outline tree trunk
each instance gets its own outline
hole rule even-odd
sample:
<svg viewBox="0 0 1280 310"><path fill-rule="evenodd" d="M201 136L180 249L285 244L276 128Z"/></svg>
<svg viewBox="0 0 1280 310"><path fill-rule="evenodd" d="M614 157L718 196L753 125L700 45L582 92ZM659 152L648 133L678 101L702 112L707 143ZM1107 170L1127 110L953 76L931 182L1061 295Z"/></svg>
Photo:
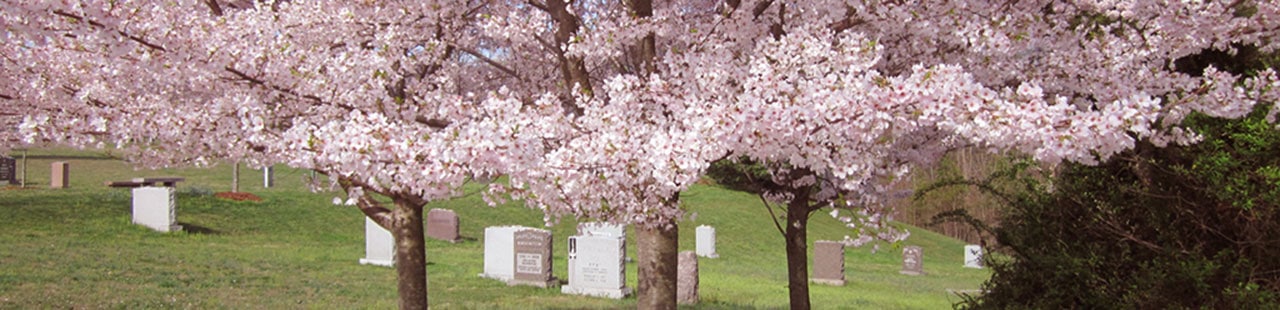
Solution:
<svg viewBox="0 0 1280 310"><path fill-rule="evenodd" d="M233 178L231 187L231 192L235 193L239 192L240 165L238 161L233 164Z"/></svg>
<svg viewBox="0 0 1280 310"><path fill-rule="evenodd" d="M23 148L23 152L22 165L23 166L21 178L21 186L22 188L26 188L27 178L27 169L28 165L27 156L27 150Z"/></svg>
<svg viewBox="0 0 1280 310"><path fill-rule="evenodd" d="M638 225L636 227L638 259L638 294L637 309L676 309L677 302L678 226L673 220L663 227L649 228Z"/></svg>
<svg viewBox="0 0 1280 310"><path fill-rule="evenodd" d="M394 199L395 207L393 211L394 228L392 230L396 243L395 264L398 276L399 309L428 309L426 259L423 216L423 205L414 203L405 199Z"/></svg>
<svg viewBox="0 0 1280 310"><path fill-rule="evenodd" d="M807 222L809 218L810 208L808 201L808 189L801 189L794 192L795 196L788 205L785 232L789 285L790 309L797 310L805 310L810 309L808 263L807 252Z"/></svg>

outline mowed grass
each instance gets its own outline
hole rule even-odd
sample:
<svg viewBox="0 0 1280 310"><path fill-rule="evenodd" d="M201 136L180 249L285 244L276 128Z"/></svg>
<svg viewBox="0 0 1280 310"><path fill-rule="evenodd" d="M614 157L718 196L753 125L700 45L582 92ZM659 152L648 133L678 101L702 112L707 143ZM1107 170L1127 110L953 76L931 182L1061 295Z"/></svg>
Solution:
<svg viewBox="0 0 1280 310"><path fill-rule="evenodd" d="M336 192L312 192L304 185L311 173L277 166L276 187L262 188L262 171L241 167L241 189L265 198L260 202L236 202L215 198L208 193L229 190L232 173L229 164L207 169L140 170L96 152L56 149L29 151L28 188L0 190L0 308L392 308L396 307L395 274L392 268L358 265L364 253L362 214L353 207L332 205ZM692 216L680 223L680 249L693 251L696 225L710 225L717 228L719 259L700 258L701 303L691 309L787 308L787 273L782 239L755 195L699 185L681 196ZM483 227L514 224L543 228L543 215L516 202L493 208L482 203L478 187L467 187L462 197L428 206L456 210L461 217L462 243L427 240L430 305L443 309L502 308L564 309L635 308L634 297L621 300L565 295L556 288L513 287L477 276L483 269ZM926 276L901 276L901 249L886 244L874 253L868 248L851 248L846 251L846 286L811 285L811 298L816 308L917 309L949 308L959 298L948 291L977 289L990 274L985 270L962 268L963 243L913 227L911 237L903 244L923 246ZM161 233L130 224L129 190L105 188L103 181L177 175L189 181L179 184L178 219L185 232ZM572 234L577 221L567 218L553 225L556 277L566 278L566 237ZM849 231L824 214L816 214L810 224L810 240L840 240ZM55 161L70 162L71 189L48 189L50 164ZM636 265L627 263L627 283L635 288ZM628 243L628 256L635 258L634 238Z"/></svg>

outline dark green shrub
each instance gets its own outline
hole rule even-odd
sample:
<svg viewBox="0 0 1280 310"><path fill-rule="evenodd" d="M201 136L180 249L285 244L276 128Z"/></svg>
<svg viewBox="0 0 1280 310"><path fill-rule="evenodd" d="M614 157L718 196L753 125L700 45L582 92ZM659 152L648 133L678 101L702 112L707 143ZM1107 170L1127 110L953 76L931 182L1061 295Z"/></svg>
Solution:
<svg viewBox="0 0 1280 310"><path fill-rule="evenodd" d="M1192 146L1157 148L1147 144L1098 166L1066 165L1055 172L1052 189L1036 179L1010 173L1022 186L1010 191L987 186L1009 202L999 227L993 229L1000 251L1013 259L989 263L995 274L984 286L985 294L965 299L958 307L977 309L1164 309L1168 308L1257 309L1280 309L1280 172L1280 131L1263 119L1268 109L1260 108L1244 120L1223 120L1196 115L1183 123L1206 136L1203 142Z"/></svg>

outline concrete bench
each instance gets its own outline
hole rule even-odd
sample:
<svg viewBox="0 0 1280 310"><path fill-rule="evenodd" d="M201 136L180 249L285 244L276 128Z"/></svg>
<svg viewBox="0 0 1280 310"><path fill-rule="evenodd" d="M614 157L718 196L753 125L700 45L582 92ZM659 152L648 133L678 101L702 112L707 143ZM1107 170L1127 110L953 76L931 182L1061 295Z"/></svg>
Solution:
<svg viewBox="0 0 1280 310"><path fill-rule="evenodd" d="M165 178L135 178L129 181L111 181L105 182L105 185L109 187L126 188L149 187L157 186L170 187L175 187L177 182L185 181L185 178L167 177Z"/></svg>

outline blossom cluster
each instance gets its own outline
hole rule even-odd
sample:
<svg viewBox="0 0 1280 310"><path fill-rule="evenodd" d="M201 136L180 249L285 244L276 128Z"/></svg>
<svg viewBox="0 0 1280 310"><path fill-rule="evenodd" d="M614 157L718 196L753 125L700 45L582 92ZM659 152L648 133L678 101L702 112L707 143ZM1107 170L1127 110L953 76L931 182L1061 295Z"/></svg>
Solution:
<svg viewBox="0 0 1280 310"><path fill-rule="evenodd" d="M887 226L894 211L884 205L890 187L913 167L934 161L953 148L973 146L1024 152L1046 162L1098 163L1145 140L1161 145L1195 143L1197 135L1177 125L1190 112L1237 118L1260 104L1276 104L1279 82L1274 71L1228 72L1220 68L1186 68L1181 59L1210 50L1233 52L1245 47L1271 52L1280 46L1280 5L1273 1L894 1L828 0L799 2L688 0L655 2L652 12L636 13L623 1L267 1L179 0L162 2L13 0L0 7L0 122L0 141L117 147L142 166L203 165L229 159L259 164L285 163L358 183L352 195L370 192L412 195L428 201L453 197L464 182L509 176L506 182L490 184L493 203L512 196L547 212L549 221L564 215L643 225L668 225L685 215L677 195L699 180L713 161L744 157L768 165L777 184L818 188L812 198L773 193L770 197L838 202L833 215L853 227L855 240L905 238Z"/></svg>

